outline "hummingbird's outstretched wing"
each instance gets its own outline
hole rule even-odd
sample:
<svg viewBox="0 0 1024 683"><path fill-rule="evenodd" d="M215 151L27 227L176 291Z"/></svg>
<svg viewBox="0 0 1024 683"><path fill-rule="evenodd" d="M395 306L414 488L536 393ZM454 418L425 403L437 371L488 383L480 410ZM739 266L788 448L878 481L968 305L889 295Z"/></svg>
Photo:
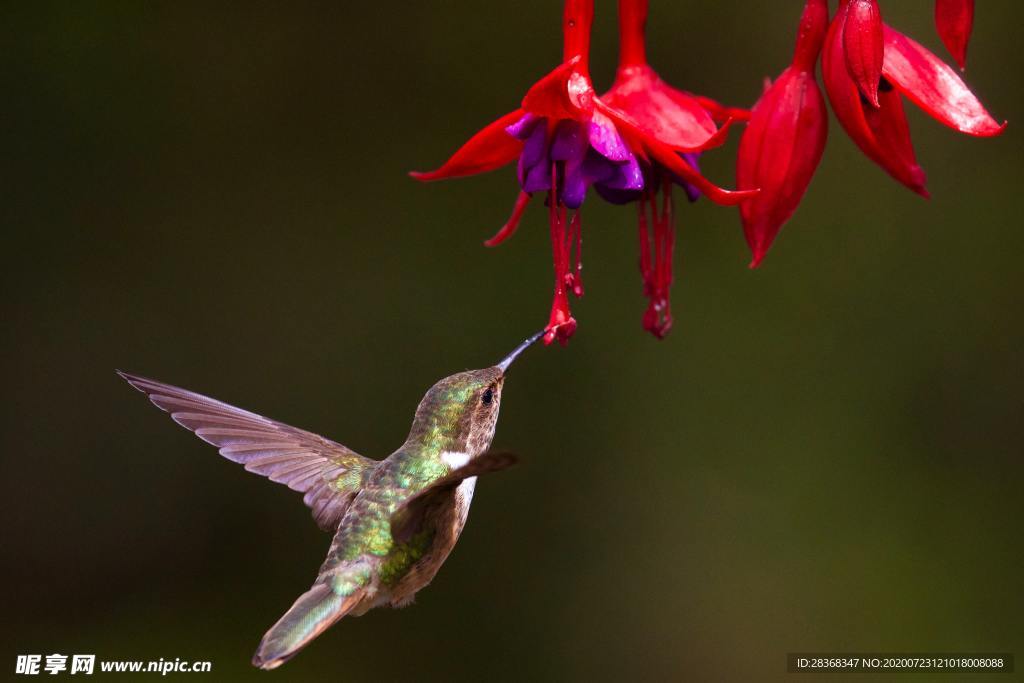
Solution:
<svg viewBox="0 0 1024 683"><path fill-rule="evenodd" d="M519 459L515 454L506 452L489 452L475 458L465 465L454 470L404 501L392 515L390 522L392 538L398 542L406 542L420 531L424 519L434 506L444 504L453 491L463 480L481 475L506 469L517 463Z"/></svg>
<svg viewBox="0 0 1024 683"><path fill-rule="evenodd" d="M244 465L246 470L260 474L304 494L304 503L312 509L315 522L326 531L335 530L349 504L362 487L363 476L377 465L376 461L363 457L342 445L320 436L258 415L193 392L156 381L118 371L119 375L135 388L146 394L154 405L170 414L173 420L207 442L218 447L221 456Z"/></svg>

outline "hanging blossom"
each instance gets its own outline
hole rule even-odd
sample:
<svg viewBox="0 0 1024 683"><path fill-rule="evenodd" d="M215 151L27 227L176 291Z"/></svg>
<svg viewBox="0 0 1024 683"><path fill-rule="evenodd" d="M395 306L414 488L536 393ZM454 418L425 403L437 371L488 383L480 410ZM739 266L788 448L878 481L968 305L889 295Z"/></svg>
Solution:
<svg viewBox="0 0 1024 683"><path fill-rule="evenodd" d="M644 37L648 0L619 0L620 58L614 86L600 98L595 95L588 66L593 0L566 0L563 15L563 63L529 89L520 107L480 130L436 171L412 174L423 181L478 174L516 161L520 191L508 222L486 244L493 247L512 236L534 193L545 193L551 234L555 279L554 295L545 343L568 341L577 326L569 308L569 295L582 296L580 209L590 188L611 203L637 202L641 273L648 302L642 326L662 338L673 325L669 294L673 278L674 225L672 187L679 184L692 202L702 195L721 205L737 205L754 267L761 263L784 224L793 216L822 158L828 131L827 108L815 74L820 61L825 92L842 127L865 155L910 189L926 197L925 175L917 162L902 102L905 97L941 123L977 138L995 136L1004 131L953 69L925 48L883 23L879 0L842 0L830 21L827 0L805 0L792 62L773 82L769 82L750 112L669 87L646 62ZM963 69L974 16L974 0L935 0L935 22L940 38ZM705 179L698 169L699 155L723 142L732 123L747 123L739 147L736 170L737 191L724 190Z"/></svg>
<svg viewBox="0 0 1024 683"><path fill-rule="evenodd" d="M600 100L593 90L588 67L590 31L593 17L593 0L566 0L563 15L563 63L529 89L520 107L482 129L435 171L411 174L422 181L471 175L492 170L518 159L517 174L521 190L508 221L485 245L495 246L512 236L533 194L546 192L555 275L554 296L544 343L567 342L577 327L569 307L569 294L583 295L580 254L582 243L580 209L591 185L603 197L618 197L620 193L643 194L646 179L640 164L660 163L693 189L721 204L736 204L754 192L734 192L717 187L699 173L693 156L688 162L679 153L692 153L719 143L718 129L701 107L700 130L689 130L689 124L672 122L676 135L669 135ZM722 115L729 116L729 110L720 107Z"/></svg>
<svg viewBox="0 0 1024 683"><path fill-rule="evenodd" d="M673 279L673 256L675 240L673 185L680 185L691 203L700 197L702 191L682 174L689 167L698 172L699 153L722 144L733 121L749 119L749 111L723 106L710 98L697 96L673 88L664 82L647 62L645 39L649 0L619 0L620 53L616 77L612 87L600 99L618 114L618 121L628 143L640 159L644 182L640 190L612 190L596 188L603 198L612 203L637 202L638 221L639 261L644 293L649 302L642 319L643 328L662 339L671 328L673 323L669 294ZM716 124L716 118L725 122L720 129ZM743 192L730 195L747 196Z"/></svg>
<svg viewBox="0 0 1024 683"><path fill-rule="evenodd" d="M753 257L751 268L760 264L781 227L794 213L810 182L823 154L827 136L827 114L824 98L816 83L815 70L828 24L828 8L826 0L809 0L802 14L793 62L765 91L753 108L751 117L740 143L737 161L737 187L742 188L759 187L763 192L739 206L745 236Z"/></svg>
<svg viewBox="0 0 1024 683"><path fill-rule="evenodd" d="M883 23L878 0L842 0L830 23L826 0L808 0L805 5L794 63L767 89L753 109L752 119L742 138L737 166L737 187L760 187L763 193L740 206L741 219L753 257L752 267L759 264L781 228L795 210L821 158L827 127L823 103L813 74L820 50L824 85L833 110L842 127L864 154L908 188L927 198L925 174L917 162L903 106L905 97L938 121L962 133L978 137L998 136L1006 127L993 118L954 70L922 46ZM973 3L966 0L938 0L935 7L936 24L941 37L962 67L973 18Z"/></svg>
<svg viewBox="0 0 1024 683"><path fill-rule="evenodd" d="M822 57L823 80L834 112L847 133L866 155L908 188L926 197L925 174L917 162L902 102L904 96L938 121L960 132L973 136L988 137L1000 134L1005 127L994 119L952 68L919 44L883 23L877 0L843 0L829 28ZM864 99L862 90L852 75L850 63L856 59L849 51L848 32L863 34L862 42L870 44L869 49L882 53L881 66L871 76L877 75L877 97ZM870 16L861 17L860 5L873 7Z"/></svg>

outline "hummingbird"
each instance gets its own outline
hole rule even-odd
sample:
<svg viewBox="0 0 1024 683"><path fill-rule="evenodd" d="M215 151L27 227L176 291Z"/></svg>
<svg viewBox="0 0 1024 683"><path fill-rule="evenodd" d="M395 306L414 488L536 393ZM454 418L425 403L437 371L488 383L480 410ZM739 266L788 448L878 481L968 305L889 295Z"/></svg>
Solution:
<svg viewBox="0 0 1024 683"><path fill-rule="evenodd" d="M416 593L430 583L454 547L465 524L478 476L507 468L517 461L516 455L488 451L495 432L505 375L511 363L528 347L544 335L543 330L524 341L495 366L453 374L432 385L418 405L408 437L400 447L382 461L369 459L334 441L181 388L119 371L119 375L178 423L218 449L222 456L300 493L320 528L334 534L330 548L313 584L264 635L252 660L253 666L269 670L280 666L345 615L359 616L378 606L402 607L412 602Z"/></svg>

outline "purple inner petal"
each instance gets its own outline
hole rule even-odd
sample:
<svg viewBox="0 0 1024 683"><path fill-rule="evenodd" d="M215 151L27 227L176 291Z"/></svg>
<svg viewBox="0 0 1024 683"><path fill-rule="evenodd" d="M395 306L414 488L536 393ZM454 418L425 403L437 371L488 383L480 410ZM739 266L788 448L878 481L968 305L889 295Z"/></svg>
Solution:
<svg viewBox="0 0 1024 683"><path fill-rule="evenodd" d="M526 140L518 162L517 173L520 184L526 192L533 191L526 189L527 179L537 166L547 169L550 165L547 155L547 127L541 121L541 125L534 125L530 134Z"/></svg>
<svg viewBox="0 0 1024 683"><path fill-rule="evenodd" d="M539 125L534 127L530 135L525 141L520 157L521 162L526 169L529 169L545 160L547 149L547 130L545 125Z"/></svg>
<svg viewBox="0 0 1024 683"><path fill-rule="evenodd" d="M541 118L531 113L527 113L514 123L506 127L505 130L509 135L521 140L526 140L532 133L537 123Z"/></svg>
<svg viewBox="0 0 1024 683"><path fill-rule="evenodd" d="M604 184L595 184L594 188L598 194L606 201L613 204L620 205L626 204L640 199L642 192L633 190L620 190L611 188Z"/></svg>
<svg viewBox="0 0 1024 683"><path fill-rule="evenodd" d="M553 137L550 154L552 160L560 161L581 160L587 149L587 139L583 125L575 121L569 120L562 120L557 125Z"/></svg>
<svg viewBox="0 0 1024 683"><path fill-rule="evenodd" d="M701 196L701 192L697 187L685 180L673 174L673 181L680 185L684 190L690 202L695 202ZM699 163L700 153L695 152L693 153L682 153L681 156L695 171L700 172Z"/></svg>
<svg viewBox="0 0 1024 683"><path fill-rule="evenodd" d="M567 119L559 121L550 136L548 120L528 113L506 129L509 134L525 142L518 162L518 174L521 187L525 192L532 193L551 190L553 164L557 164L558 182L558 200L568 208L577 209L583 204L589 186L594 185L602 197L616 204L637 199L644 186L644 175L636 158L630 151L612 122L603 116L595 116L592 121L582 122Z"/></svg>
<svg viewBox="0 0 1024 683"><path fill-rule="evenodd" d="M624 162L634 157L611 121L603 117L590 121L588 125L589 140L590 146L603 156L611 161Z"/></svg>
<svg viewBox="0 0 1024 683"><path fill-rule="evenodd" d="M531 194L535 192L550 190L551 186L550 178L551 174L549 165L543 164L537 164L527 170L524 177L521 182L521 186L524 191Z"/></svg>
<svg viewBox="0 0 1024 683"><path fill-rule="evenodd" d="M613 177L616 171L616 164L610 162L604 157L593 149L589 149L585 157L583 164L583 169L589 182L594 184L606 182Z"/></svg>
<svg viewBox="0 0 1024 683"><path fill-rule="evenodd" d="M595 188L599 195L607 201L614 204L623 204L639 199L645 182L645 175L635 157L623 164L613 164L606 161L606 166L612 171L607 177L600 181L595 181Z"/></svg>
<svg viewBox="0 0 1024 683"><path fill-rule="evenodd" d="M587 189L590 183L584 169L584 163L579 160L570 160L565 162L564 171L564 177L561 189L560 196L563 204L570 209L578 209L584 201Z"/></svg>
<svg viewBox="0 0 1024 683"><path fill-rule="evenodd" d="M645 181L643 173L640 165L635 158L631 156L629 160L623 164L616 165L616 172L607 183L609 187L614 189L639 191L643 189Z"/></svg>

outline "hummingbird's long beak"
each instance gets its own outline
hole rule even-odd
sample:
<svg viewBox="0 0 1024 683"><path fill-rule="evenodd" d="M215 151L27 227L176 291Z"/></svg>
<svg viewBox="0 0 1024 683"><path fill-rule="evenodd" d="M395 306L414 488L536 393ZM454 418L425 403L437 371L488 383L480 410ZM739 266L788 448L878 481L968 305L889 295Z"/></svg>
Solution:
<svg viewBox="0 0 1024 683"><path fill-rule="evenodd" d="M545 334L546 330L541 330L524 341L495 366L505 372L514 360L527 348L539 339Z"/></svg>

